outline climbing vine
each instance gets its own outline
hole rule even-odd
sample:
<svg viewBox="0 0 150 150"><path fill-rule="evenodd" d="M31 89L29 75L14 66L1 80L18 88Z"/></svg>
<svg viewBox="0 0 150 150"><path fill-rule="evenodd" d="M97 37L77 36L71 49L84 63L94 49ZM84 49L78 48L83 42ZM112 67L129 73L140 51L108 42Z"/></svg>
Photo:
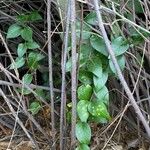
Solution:
<svg viewBox="0 0 150 150"><path fill-rule="evenodd" d="M77 40L82 34L82 41L77 55L79 59L79 73L78 77L79 85L77 91L78 98L77 109L77 115L78 115L76 127L76 137L79 143L76 150L89 150L90 140L91 142L91 135L92 137L90 123L92 122L99 123L103 124L108 122L111 120L111 116L108 111L109 101L109 91L107 87L107 83L109 76L113 76L117 77L116 70L106 48L105 43L102 37L98 34L92 31L91 26L97 26L97 18L95 12L91 12L91 13L87 15L84 19L82 27L82 33L80 33L81 24L78 21L76 26ZM125 67L125 52L137 42L138 40L142 41L143 40L137 32L133 31L131 37L127 38L124 37L116 30L114 25L113 31L114 32L110 33L111 37L110 41L119 65L122 71ZM66 72L71 71L71 57L67 63L66 68L67 68Z"/></svg>
<svg viewBox="0 0 150 150"><path fill-rule="evenodd" d="M33 11L26 14L22 14L18 16L17 17L16 22L9 27L7 33L7 39L10 39L19 38L21 42L20 43L16 43L18 44L16 49L17 55L16 59L12 62L9 68L10 69L15 69L13 70L19 69L25 67L29 68L28 69L27 73L22 77L22 81L23 83L28 85L31 84L32 80L33 80L33 76L37 69L39 69L40 65L40 62L45 56L38 51L37 49L41 48L40 47L40 46L33 38L33 31L31 27L29 25L36 21L38 21L42 19L42 18L38 12L37 11ZM30 108L28 109L33 113L31 114L36 114L41 108L41 104L37 101L35 100L30 104ZM18 91L24 95L27 95L31 93L31 91L26 88L18 88ZM43 93L40 89L36 89L35 92L39 94L41 97L43 94Z"/></svg>

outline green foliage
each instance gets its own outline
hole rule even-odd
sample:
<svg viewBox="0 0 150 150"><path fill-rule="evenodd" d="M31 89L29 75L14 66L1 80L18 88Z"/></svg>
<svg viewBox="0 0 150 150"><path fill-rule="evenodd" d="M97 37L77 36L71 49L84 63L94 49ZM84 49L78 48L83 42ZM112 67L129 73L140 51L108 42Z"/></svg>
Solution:
<svg viewBox="0 0 150 150"><path fill-rule="evenodd" d="M28 49L36 49L41 47L35 42L33 41L31 42L27 42L26 45Z"/></svg>
<svg viewBox="0 0 150 150"><path fill-rule="evenodd" d="M89 101L83 100L82 100L78 102L77 107L77 112L79 117L82 122L87 122L87 120L89 116L88 107Z"/></svg>
<svg viewBox="0 0 150 150"><path fill-rule="evenodd" d="M100 36L96 35L92 35L90 39L91 45L93 48L102 54L106 56L108 56L108 54L106 46L104 41Z"/></svg>
<svg viewBox="0 0 150 150"><path fill-rule="evenodd" d="M75 129L76 133L76 136L79 142L83 144L89 144L91 139L91 130L89 124L84 122L78 122L76 125L76 131Z"/></svg>
<svg viewBox="0 0 150 150"><path fill-rule="evenodd" d="M74 150L90 150L89 146L86 144L81 144Z"/></svg>
<svg viewBox="0 0 150 150"><path fill-rule="evenodd" d="M22 43L18 43L18 44L17 52L18 58L16 58L15 62L14 62L10 65L10 69L15 69L23 67L26 63L26 58L24 58L24 56L28 51L28 49L33 50L41 47L35 41L33 41L33 33L32 28L27 25L27 21L28 22L36 21L42 19L40 15L39 15L37 11L34 11L27 14L19 15L17 18L17 20L18 22L14 24L9 27L7 33L7 37L8 39L13 38L15 38L21 35L22 39L26 42ZM28 55L28 59L27 61L30 69L33 70L37 69L39 65L39 61L45 57L43 55L39 53L40 54L35 54L34 52L30 51ZM33 59L34 57L35 61Z"/></svg>
<svg viewBox="0 0 150 150"><path fill-rule="evenodd" d="M31 111L32 115L34 115L38 113L41 109L42 108L41 104L37 101L35 101L31 103L29 107L29 111Z"/></svg>
<svg viewBox="0 0 150 150"><path fill-rule="evenodd" d="M10 65L10 69L14 69L21 68L25 63L25 59L23 57L20 57L16 58L16 60Z"/></svg>
<svg viewBox="0 0 150 150"><path fill-rule="evenodd" d="M77 38L80 38L81 31L81 27L82 27L82 39L85 40L89 39L89 38L91 35L91 28L89 26L82 22L82 25L81 24L81 22L77 21L76 24L76 30Z"/></svg>
<svg viewBox="0 0 150 150"><path fill-rule="evenodd" d="M119 36L121 37L118 37L112 40L112 47L116 56L118 56L124 54L129 48L129 43L128 45L127 41L124 40L123 37Z"/></svg>
<svg viewBox="0 0 150 150"><path fill-rule="evenodd" d="M23 77L22 82L25 84L31 84L33 77L31 74L25 74Z"/></svg>
<svg viewBox="0 0 150 150"><path fill-rule="evenodd" d="M105 83L106 84L108 77L108 72L106 71L104 71L101 76L93 76L94 88L94 90L98 92L103 86L104 88Z"/></svg>
<svg viewBox="0 0 150 150"><path fill-rule="evenodd" d="M81 83L88 84L92 84L92 77L93 77L92 73L85 70L79 70L79 80Z"/></svg>
<svg viewBox="0 0 150 150"><path fill-rule="evenodd" d="M37 11L34 11L29 13L20 15L17 18L17 22L13 24L8 28L7 35L7 39L18 38L16 37L21 38L19 39L24 41L20 43L18 43L18 46L16 52L18 56L15 60L15 61L10 64L10 69L16 69L21 68L25 66L28 67L29 71L27 72L31 72L31 74L27 73L23 76L22 80L23 84L31 84L31 83L33 79L32 72L37 71L35 70L39 68L40 62L45 56L39 52L33 50L40 48L39 44L34 41L33 40L33 31L31 27L29 27L29 22L37 21L42 19L42 18ZM30 104L29 109L33 115L37 114L40 109L42 108L41 104L35 100ZM31 94L31 91L23 86L24 87L16 89L23 95L26 95ZM36 89L35 92L39 94L36 95L38 95L45 98L45 96L42 90Z"/></svg>
<svg viewBox="0 0 150 150"><path fill-rule="evenodd" d="M88 145L90 142L91 134L91 130L88 122L107 123L111 118L107 108L109 104L109 92L106 85L109 75L117 75L115 68L109 55L104 41L102 37L97 34L92 32L90 26L91 25L93 26L97 25L97 18L95 12L92 12L85 17L85 21L89 26L83 23L83 30L82 34L84 41L82 45L81 43L80 50L80 54L77 54L80 56L79 61L79 72L78 79L81 83L77 90L78 98L77 108L78 120L76 126L76 137L80 143L76 150L83 149L89 149ZM123 70L125 66L125 59L124 54L129 48L129 40L124 38L120 35L118 31L117 31L118 35L112 36L112 40L109 42L112 44L112 48L115 54L118 63L121 69ZM72 61L68 60L67 65L67 71L71 71L71 62ZM82 25L78 24L77 30L80 30L81 26ZM117 30L117 25L115 29ZM77 32L77 37L79 36Z"/></svg>
<svg viewBox="0 0 150 150"><path fill-rule="evenodd" d="M117 58L117 61L122 71L124 69L125 65L125 58L122 54L122 56L115 57ZM111 69L112 72L116 74L117 74L116 71L116 70L113 63L111 59L109 61L109 65Z"/></svg>
<svg viewBox="0 0 150 150"><path fill-rule="evenodd" d="M103 118L110 119L110 116L107 110L106 105L102 102L100 102L96 100L95 100L88 105L88 110L92 116L99 117Z"/></svg>
<svg viewBox="0 0 150 150"><path fill-rule="evenodd" d="M81 100L90 100L90 99L92 95L92 87L88 84L86 85L81 85L78 89L78 98Z"/></svg>
<svg viewBox="0 0 150 150"><path fill-rule="evenodd" d="M7 35L8 40L10 38L14 38L18 37L21 33L22 27L17 24L14 24L12 25L8 28Z"/></svg>
<svg viewBox="0 0 150 150"><path fill-rule="evenodd" d="M28 61L28 66L31 70L35 70L38 69L39 65L39 61L43 59L45 56L39 53L35 52L30 52L28 56L28 57L27 61L28 59L27 63Z"/></svg>
<svg viewBox="0 0 150 150"><path fill-rule="evenodd" d="M33 41L32 37L33 33L32 29L29 27L24 27L26 28L22 29L21 33L21 37L26 41L31 42Z"/></svg>
<svg viewBox="0 0 150 150"><path fill-rule="evenodd" d="M17 20L22 23L28 22L37 21L42 19L41 15L37 12L39 11L32 11L34 12L30 12L26 14L22 14L17 17Z"/></svg>
<svg viewBox="0 0 150 150"><path fill-rule="evenodd" d="M91 25L97 25L98 24L97 21L97 16L95 12L90 12L85 18L85 22L86 22Z"/></svg>
<svg viewBox="0 0 150 150"><path fill-rule="evenodd" d="M18 45L17 52L17 53L19 57L23 57L27 50L27 47L26 43L21 43Z"/></svg>
<svg viewBox="0 0 150 150"><path fill-rule="evenodd" d="M100 58L96 56L92 58L90 58L92 59L87 62L87 67L88 71L93 73L94 75L98 77L102 75L102 63L100 59L98 59Z"/></svg>

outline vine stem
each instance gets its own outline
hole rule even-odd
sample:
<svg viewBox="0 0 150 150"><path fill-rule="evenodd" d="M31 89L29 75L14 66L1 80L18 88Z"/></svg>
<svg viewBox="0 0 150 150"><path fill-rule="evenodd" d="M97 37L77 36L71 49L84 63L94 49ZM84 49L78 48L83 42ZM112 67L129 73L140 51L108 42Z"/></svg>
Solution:
<svg viewBox="0 0 150 150"><path fill-rule="evenodd" d="M52 60L52 50L51 43L52 45L51 38L51 2L52 2L51 0L47 0L47 28L48 44L48 57L49 73L49 82L50 92L51 108L51 120L52 132L52 136L53 144L52 149L54 150L56 149L55 147L55 143L54 145L55 141L55 118L54 109L55 111L54 104L54 96L53 81L53 75Z"/></svg>
<svg viewBox="0 0 150 150"><path fill-rule="evenodd" d="M102 19L101 10L99 8L98 0L94 0L94 5L97 16L98 22L99 27L102 33L102 35L104 39L108 52L112 60L114 66L116 70L121 83L124 88L127 95L130 100L131 103L135 111L135 112L139 118L143 125L147 133L148 137L150 137L150 128L140 109L136 102L136 101L128 86L122 73L117 61L113 50L110 42L107 35Z"/></svg>
<svg viewBox="0 0 150 150"><path fill-rule="evenodd" d="M72 48L71 54L72 56L72 63L71 80L71 87L72 103L72 118L71 135L71 144L72 148L73 148L76 141L75 133L76 117L76 105L77 101L76 103L77 96L76 96L77 80L77 66L76 62L77 58L76 49L76 13L75 4L75 0L70 0L70 4L71 14L70 18L71 24L71 36L72 42L71 40Z"/></svg>

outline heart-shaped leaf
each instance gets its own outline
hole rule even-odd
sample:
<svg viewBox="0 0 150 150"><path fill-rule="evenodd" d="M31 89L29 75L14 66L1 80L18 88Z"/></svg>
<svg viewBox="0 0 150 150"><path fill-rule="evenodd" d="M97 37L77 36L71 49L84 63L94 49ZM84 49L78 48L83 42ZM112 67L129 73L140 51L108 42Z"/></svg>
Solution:
<svg viewBox="0 0 150 150"><path fill-rule="evenodd" d="M29 16L29 21L35 21L43 19L42 18L40 14L39 15L38 11L34 11L30 13Z"/></svg>
<svg viewBox="0 0 150 150"><path fill-rule="evenodd" d="M7 38L15 38L19 36L21 32L21 28L22 30L21 26L17 25L18 24L15 24L11 25L8 29L7 34Z"/></svg>
<svg viewBox="0 0 150 150"><path fill-rule="evenodd" d="M87 122L87 120L89 116L88 107L89 101L83 100L82 100L78 102L77 107L77 112L79 117L82 122Z"/></svg>
<svg viewBox="0 0 150 150"><path fill-rule="evenodd" d="M10 65L10 69L15 69L20 68L25 64L25 60L22 56L21 58L19 57L17 58L16 58L15 62Z"/></svg>
<svg viewBox="0 0 150 150"><path fill-rule="evenodd" d="M90 100L91 96L92 96L92 91L93 93L92 88L89 84L86 85L81 85L78 89L77 91L79 100Z"/></svg>
<svg viewBox="0 0 150 150"><path fill-rule="evenodd" d="M79 70L79 81L85 84L91 84L92 82L92 77L93 77L92 73L84 70Z"/></svg>
<svg viewBox="0 0 150 150"><path fill-rule="evenodd" d="M92 116L102 117L103 118L110 119L110 116L107 110L106 106L103 102L95 101L91 101L93 102L89 103L88 107L88 111L90 112Z"/></svg>
<svg viewBox="0 0 150 150"><path fill-rule="evenodd" d="M26 44L28 49L36 49L41 47L35 42L27 42Z"/></svg>
<svg viewBox="0 0 150 150"><path fill-rule="evenodd" d="M88 123L82 122L78 122L76 125L76 130L75 128L76 136L77 138L80 143L85 144L89 144L91 139L91 129Z"/></svg>
<svg viewBox="0 0 150 150"><path fill-rule="evenodd" d="M31 70L37 69L39 65L39 61L43 59L45 56L39 53L35 52L30 52L28 58L28 65Z"/></svg>
<svg viewBox="0 0 150 150"><path fill-rule="evenodd" d="M25 52L26 54L27 48L26 43L21 43L18 45L17 52L18 56L20 57L24 56Z"/></svg>
<svg viewBox="0 0 150 150"><path fill-rule="evenodd" d="M33 76L30 74L25 74L22 79L22 82L25 84L30 84L32 82Z"/></svg>
<svg viewBox="0 0 150 150"><path fill-rule="evenodd" d="M90 12L85 18L85 22L87 22L89 24L93 25L97 25L98 23L97 21L97 17L96 12Z"/></svg>
<svg viewBox="0 0 150 150"><path fill-rule="evenodd" d="M102 73L102 76L98 76L97 78L97 76L93 76L94 88L97 93L106 83L108 78L108 72L106 71Z"/></svg>
<svg viewBox="0 0 150 150"><path fill-rule="evenodd" d="M122 71L125 67L125 58L122 54L121 56L119 56L116 58L119 65ZM113 63L111 59L109 61L110 70L111 69L113 73L117 74L116 70Z"/></svg>
<svg viewBox="0 0 150 150"><path fill-rule="evenodd" d="M98 58L100 57L93 57L92 59L87 62L87 69L88 71L93 73L94 75L98 77L101 76L102 76L102 63L100 59Z"/></svg>
<svg viewBox="0 0 150 150"><path fill-rule="evenodd" d="M26 28L22 29L21 33L21 37L26 41L31 42L33 41L32 36L33 32L31 28L29 27L24 27Z"/></svg>
<svg viewBox="0 0 150 150"><path fill-rule="evenodd" d="M100 37L96 35L92 35L90 39L90 44L91 42L92 47L100 53L106 56L108 56L108 54L106 46L104 40Z"/></svg>
<svg viewBox="0 0 150 150"><path fill-rule="evenodd" d="M81 22L77 21L76 24L76 34L79 39L81 34L82 36L83 41L84 40L86 40L90 38L91 34L91 28L89 26L82 22L82 35L81 33Z"/></svg>
<svg viewBox="0 0 150 150"><path fill-rule="evenodd" d="M82 44L80 48L80 56L82 53L82 55L85 59L89 59L90 54L92 51L92 47L88 44Z"/></svg>
<svg viewBox="0 0 150 150"><path fill-rule="evenodd" d="M123 37L119 36L121 37L115 38L112 42L112 49L113 49L116 56L118 56L124 54L129 48L129 43L128 45L127 41L124 40Z"/></svg>
<svg viewBox="0 0 150 150"><path fill-rule="evenodd" d="M33 115L37 114L42 107L40 103L36 101L35 101L31 103L29 107L29 111L31 111L32 115Z"/></svg>
<svg viewBox="0 0 150 150"><path fill-rule="evenodd" d="M106 104L108 104L109 98L109 92L106 86L104 86L97 92L95 92L96 98L97 96L97 101L104 102Z"/></svg>

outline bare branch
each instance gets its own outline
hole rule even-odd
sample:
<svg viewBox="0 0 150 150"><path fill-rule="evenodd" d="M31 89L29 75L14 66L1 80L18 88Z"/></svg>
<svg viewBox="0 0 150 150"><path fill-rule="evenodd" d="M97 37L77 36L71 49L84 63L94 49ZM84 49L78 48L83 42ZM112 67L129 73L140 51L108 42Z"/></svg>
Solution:
<svg viewBox="0 0 150 150"><path fill-rule="evenodd" d="M51 38L51 0L47 0L47 28L48 44L48 55L49 71L49 82L50 92L51 108L51 118L52 132L53 144L55 141L55 118L54 114L55 116L54 112L55 108L54 107L54 98L53 83L53 75L52 60L52 50L51 43L52 45ZM55 146L54 144L52 149L55 150Z"/></svg>
<svg viewBox="0 0 150 150"><path fill-rule="evenodd" d="M71 145L74 146L76 140L75 136L75 132L76 118L76 96L77 80L77 66L76 62L77 58L76 49L76 13L75 4L75 0L70 0L71 16L71 32L72 44L71 42L72 46L72 69L71 74L72 92L71 91L72 97L72 120L71 135Z"/></svg>

